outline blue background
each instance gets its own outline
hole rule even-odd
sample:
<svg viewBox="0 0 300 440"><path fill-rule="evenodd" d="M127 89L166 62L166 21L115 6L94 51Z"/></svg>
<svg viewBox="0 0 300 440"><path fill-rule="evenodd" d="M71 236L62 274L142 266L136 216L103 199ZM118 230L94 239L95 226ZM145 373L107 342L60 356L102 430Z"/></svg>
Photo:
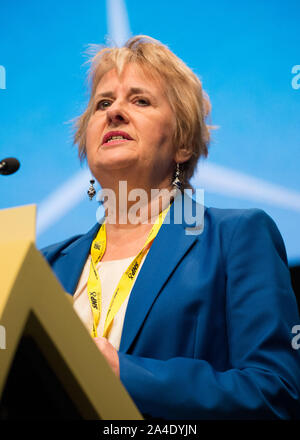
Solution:
<svg viewBox="0 0 300 440"><path fill-rule="evenodd" d="M258 179L257 197L239 192L239 182L236 182L237 194L224 190L222 182L215 187L202 182L205 189L205 205L221 207L261 207L274 218L285 240L290 264L300 263L300 180L299 176L300 150L300 90L292 87L292 67L300 63L300 4L298 0L278 1L251 0L247 2L220 0L209 2L194 0L184 2L177 0L142 2L138 0L127 0L126 6L131 35L142 34L150 35L166 44L199 75L212 103L212 122L220 127L214 133L207 164L215 165ZM102 44L110 32L106 1L80 1L13 1L0 3L0 64L6 69L6 89L0 90L0 159L10 156L16 156L21 162L21 169L13 176L0 176L0 208L35 203L40 211L53 192L60 193L70 205L47 225L38 229L37 244L40 247L78 233L86 232L96 221L97 202L89 202L86 194L89 184L87 173L85 188L82 184L75 202L69 201L70 196L64 185L86 166L79 163L76 148L72 144L72 120L83 111L88 99L86 76L87 68L85 51L89 43ZM265 191L258 181L270 183L275 197L262 200L260 192ZM287 207L284 195L275 196L278 185L294 197L293 203ZM234 173L230 184L235 184ZM122 3L115 1L114 8ZM201 164L198 171L201 177Z"/></svg>

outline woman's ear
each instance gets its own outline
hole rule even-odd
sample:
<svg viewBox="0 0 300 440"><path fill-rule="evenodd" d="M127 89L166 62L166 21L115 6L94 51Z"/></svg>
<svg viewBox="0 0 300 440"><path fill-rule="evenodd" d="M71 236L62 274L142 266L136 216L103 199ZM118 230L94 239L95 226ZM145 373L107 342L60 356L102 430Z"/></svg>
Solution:
<svg viewBox="0 0 300 440"><path fill-rule="evenodd" d="M176 163L183 163L187 161L191 158L192 154L192 149L188 147L184 147L184 146L178 148L175 154L174 159Z"/></svg>

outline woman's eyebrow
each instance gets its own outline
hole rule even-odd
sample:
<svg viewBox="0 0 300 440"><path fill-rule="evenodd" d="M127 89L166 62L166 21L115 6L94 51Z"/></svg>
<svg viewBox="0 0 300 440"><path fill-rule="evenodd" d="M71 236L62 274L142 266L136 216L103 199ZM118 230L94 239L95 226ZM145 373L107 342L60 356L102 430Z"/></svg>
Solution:
<svg viewBox="0 0 300 440"><path fill-rule="evenodd" d="M151 96L153 96L151 92L148 90L144 88L134 87L130 89L128 95L135 94L147 94Z"/></svg>
<svg viewBox="0 0 300 440"><path fill-rule="evenodd" d="M133 87L131 88L130 88L128 93L127 96L131 96L133 94L146 94L150 95L154 100L155 98L152 93L148 90L144 88L137 87ZM95 99L102 97L114 98L114 92L110 91L107 91L105 92L98 93L95 97Z"/></svg>
<svg viewBox="0 0 300 440"><path fill-rule="evenodd" d="M95 99L99 98L100 97L112 97L110 98L114 97L114 93L110 91L106 92L98 93L99 94L95 95Z"/></svg>

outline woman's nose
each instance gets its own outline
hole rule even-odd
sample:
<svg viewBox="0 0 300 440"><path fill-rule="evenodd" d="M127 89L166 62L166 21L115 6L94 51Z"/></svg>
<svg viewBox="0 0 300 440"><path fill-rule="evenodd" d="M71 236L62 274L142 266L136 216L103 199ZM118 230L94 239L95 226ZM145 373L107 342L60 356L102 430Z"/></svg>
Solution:
<svg viewBox="0 0 300 440"><path fill-rule="evenodd" d="M127 116L126 112L119 106L114 108L109 108L106 113L108 123L115 125L118 125L124 123L128 123L129 121L128 114Z"/></svg>

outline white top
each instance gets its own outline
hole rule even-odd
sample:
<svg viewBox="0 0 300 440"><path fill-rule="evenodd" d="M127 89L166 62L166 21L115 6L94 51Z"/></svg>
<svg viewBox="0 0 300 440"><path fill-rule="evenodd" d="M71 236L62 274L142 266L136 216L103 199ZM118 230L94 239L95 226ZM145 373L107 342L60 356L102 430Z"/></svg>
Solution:
<svg viewBox="0 0 300 440"><path fill-rule="evenodd" d="M121 277L135 257L133 256L128 258L102 262L100 261L96 266L98 271L101 283L102 305L100 320L97 330L99 336L103 335L105 320L111 299ZM93 318L90 304L87 292L87 282L89 274L91 261L91 256L89 255L84 267L73 298L73 305L75 310L82 321L89 331L91 333L93 322ZM109 342L118 350L120 345L121 337L125 315L128 302L131 291L118 311L115 316L108 338ZM145 259L144 255L133 283L133 287Z"/></svg>

